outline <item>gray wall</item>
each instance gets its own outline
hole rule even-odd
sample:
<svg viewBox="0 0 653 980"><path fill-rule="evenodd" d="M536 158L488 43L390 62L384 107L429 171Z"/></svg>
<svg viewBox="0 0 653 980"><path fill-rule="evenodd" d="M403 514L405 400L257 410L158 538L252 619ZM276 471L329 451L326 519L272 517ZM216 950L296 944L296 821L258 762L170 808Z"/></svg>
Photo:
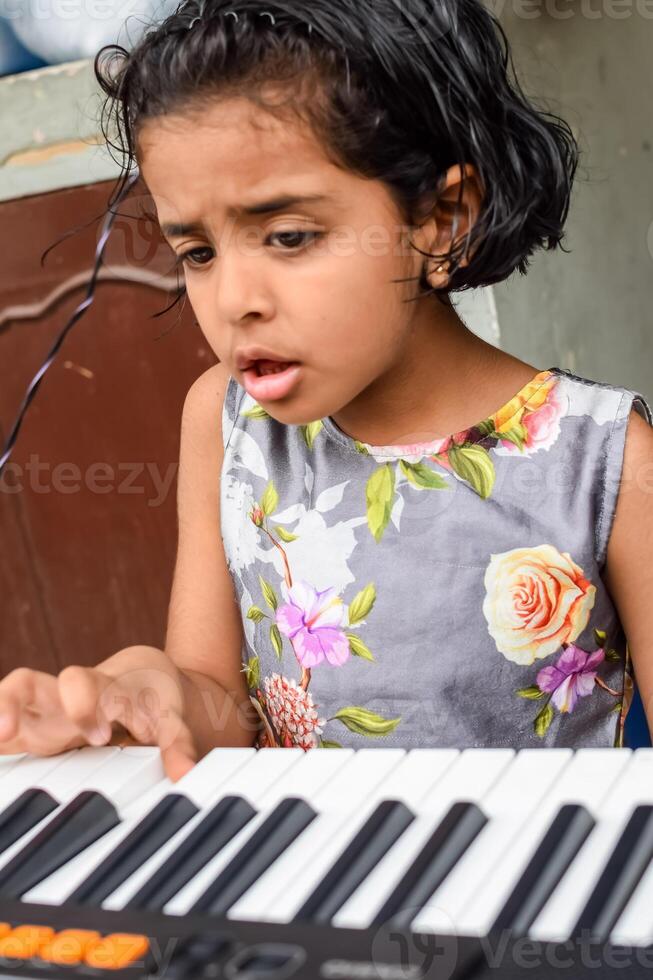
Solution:
<svg viewBox="0 0 653 980"><path fill-rule="evenodd" d="M549 107L566 118L580 139L584 154L568 227L568 246L573 254L538 252L526 278L518 274L495 289L503 348L540 368L559 366L591 378L632 387L653 399L653 72L653 4L648 0L549 0L539 5L530 0L496 0L493 6L511 39L516 66L527 93L547 100Z"/></svg>

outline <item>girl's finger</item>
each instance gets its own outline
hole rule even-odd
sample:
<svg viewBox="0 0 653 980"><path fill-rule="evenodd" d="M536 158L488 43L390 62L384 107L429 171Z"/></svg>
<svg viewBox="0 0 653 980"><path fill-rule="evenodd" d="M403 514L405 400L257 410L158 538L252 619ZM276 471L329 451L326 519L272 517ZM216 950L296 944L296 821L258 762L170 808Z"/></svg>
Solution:
<svg viewBox="0 0 653 980"><path fill-rule="evenodd" d="M8 742L21 736L21 721L29 709L41 710L48 705L48 698L56 694L56 680L52 675L27 668L17 668L9 673L0 684L0 743Z"/></svg>
<svg viewBox="0 0 653 980"><path fill-rule="evenodd" d="M100 702L103 714L111 721L118 721L139 741L146 744L159 744L160 730L169 731L174 718L181 718L183 709L180 687L169 672L150 668L136 668L121 674L119 680L111 678L103 689Z"/></svg>
<svg viewBox="0 0 653 980"><path fill-rule="evenodd" d="M100 705L103 692L112 681L96 669L79 666L69 666L61 671L57 679L59 696L66 715L91 745L102 745L110 741L112 733L111 724Z"/></svg>
<svg viewBox="0 0 653 980"><path fill-rule="evenodd" d="M198 754L191 731L177 712L170 710L165 717L161 719L157 735L157 743L161 751L162 761L167 777L174 782L178 780L193 768L198 759Z"/></svg>

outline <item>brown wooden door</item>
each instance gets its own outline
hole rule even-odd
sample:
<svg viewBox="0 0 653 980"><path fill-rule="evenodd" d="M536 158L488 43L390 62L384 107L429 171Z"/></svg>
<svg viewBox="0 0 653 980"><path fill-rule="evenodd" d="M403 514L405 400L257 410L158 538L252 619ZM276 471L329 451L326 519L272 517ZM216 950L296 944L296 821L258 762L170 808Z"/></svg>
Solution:
<svg viewBox="0 0 653 980"><path fill-rule="evenodd" d="M54 671L69 663L93 664L132 643L162 645L176 546L176 479L181 411L187 389L216 359L205 343L188 303L180 316L181 303L160 319L151 317L174 301L175 294L125 277L125 267L142 279L162 278L171 268L171 256L151 222L119 217L107 254L105 273L119 278L98 283L94 305L72 330L27 414L11 463L0 484L0 677L19 664ZM84 274L91 271L100 221L67 239L39 263L43 251L64 233L105 212L112 182L0 203L0 440L3 444L26 388L61 328L85 296ZM132 216L142 210L143 200L136 197L120 210ZM59 289L69 290L41 313L36 309Z"/></svg>

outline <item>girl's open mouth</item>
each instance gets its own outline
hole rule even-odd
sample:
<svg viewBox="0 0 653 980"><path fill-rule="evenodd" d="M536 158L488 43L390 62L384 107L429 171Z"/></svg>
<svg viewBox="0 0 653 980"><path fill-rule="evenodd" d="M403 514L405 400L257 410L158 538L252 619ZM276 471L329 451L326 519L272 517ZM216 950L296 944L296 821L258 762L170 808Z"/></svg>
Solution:
<svg viewBox="0 0 653 980"><path fill-rule="evenodd" d="M279 362L260 360L251 367L244 371L244 385L248 393L258 402L280 400L288 396L297 384L301 371L301 364L284 364Z"/></svg>

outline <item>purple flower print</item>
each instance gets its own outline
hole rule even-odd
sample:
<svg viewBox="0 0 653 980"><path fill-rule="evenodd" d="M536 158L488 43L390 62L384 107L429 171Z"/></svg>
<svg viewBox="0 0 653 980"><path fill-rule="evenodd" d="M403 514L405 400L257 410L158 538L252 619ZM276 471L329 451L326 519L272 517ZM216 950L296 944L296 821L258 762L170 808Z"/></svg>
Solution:
<svg viewBox="0 0 653 980"><path fill-rule="evenodd" d="M579 697L590 695L594 689L598 666L604 659L604 651L599 649L590 654L571 643L564 651L555 665L546 666L537 673L536 683L541 691L552 694L551 700L561 713L573 711Z"/></svg>
<svg viewBox="0 0 653 980"><path fill-rule="evenodd" d="M289 603L279 607L276 612L276 622L281 633L290 639L300 665L307 670L327 660L331 666L342 666L350 656L349 641L341 629L344 611L342 601L337 595L335 587L320 592L307 582L298 582L288 590Z"/></svg>

